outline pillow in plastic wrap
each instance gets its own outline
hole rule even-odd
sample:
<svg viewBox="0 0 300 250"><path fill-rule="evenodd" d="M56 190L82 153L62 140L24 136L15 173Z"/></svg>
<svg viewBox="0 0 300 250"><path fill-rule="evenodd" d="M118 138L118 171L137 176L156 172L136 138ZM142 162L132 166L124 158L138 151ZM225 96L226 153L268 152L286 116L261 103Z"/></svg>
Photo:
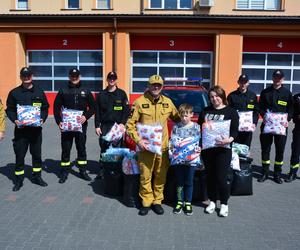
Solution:
<svg viewBox="0 0 300 250"><path fill-rule="evenodd" d="M62 110L62 126L61 128L63 132L82 132L82 125L80 120L83 113L83 111L75 110L64 108Z"/></svg>
<svg viewBox="0 0 300 250"><path fill-rule="evenodd" d="M131 153L127 155L123 158L122 165L122 169L124 174L129 175L133 175L140 174L140 172L138 164L136 158L135 152L129 152Z"/></svg>
<svg viewBox="0 0 300 250"><path fill-rule="evenodd" d="M231 161L230 166L233 170L241 171L240 167L239 156L233 149L232 152L232 157Z"/></svg>
<svg viewBox="0 0 300 250"><path fill-rule="evenodd" d="M127 148L116 148L110 147L110 148L106 150L106 152L101 154L100 158L102 162L119 162L121 163L124 157L130 153L130 150Z"/></svg>
<svg viewBox="0 0 300 250"><path fill-rule="evenodd" d="M241 132L254 132L255 130L255 124L253 124L253 111L240 111L238 112L239 116L239 126L238 130Z"/></svg>
<svg viewBox="0 0 300 250"><path fill-rule="evenodd" d="M249 146L243 144L235 143L235 141L232 145L233 150L240 156L245 157L249 157L250 153L249 148Z"/></svg>
<svg viewBox="0 0 300 250"><path fill-rule="evenodd" d="M199 144L200 136L182 138L178 136L172 136L170 140L169 145L170 151L169 149L170 163L172 165L179 165L181 164L193 166L198 166L201 164L200 159L200 153L196 152L196 148L198 148Z"/></svg>
<svg viewBox="0 0 300 250"><path fill-rule="evenodd" d="M265 113L264 120L264 126L263 133L270 134L282 135L286 135L286 128L288 125L288 114L286 113L275 113L268 111Z"/></svg>
<svg viewBox="0 0 300 250"><path fill-rule="evenodd" d="M17 105L17 118L19 122L18 128L19 127L25 126L40 127L41 125L41 114L40 107L33 106L29 105Z"/></svg>
<svg viewBox="0 0 300 250"><path fill-rule="evenodd" d="M102 137L105 141L112 142L118 142L123 136L125 132L125 127L120 125L116 123L114 123L114 124L110 130L106 135Z"/></svg>
<svg viewBox="0 0 300 250"><path fill-rule="evenodd" d="M218 121L210 120L202 124L202 150L215 147L221 147L230 148L230 144L222 145L216 144L216 140L219 140L223 138L229 137L230 133L230 128L231 120L226 120L222 121L216 120Z"/></svg>
<svg viewBox="0 0 300 250"><path fill-rule="evenodd" d="M162 155L162 132L163 130L161 125L160 124L154 125L147 125L139 123L137 123L136 128L137 126L137 131L141 139L145 140L147 143L147 150L153 153L157 154ZM140 151L139 147L137 145L137 151Z"/></svg>

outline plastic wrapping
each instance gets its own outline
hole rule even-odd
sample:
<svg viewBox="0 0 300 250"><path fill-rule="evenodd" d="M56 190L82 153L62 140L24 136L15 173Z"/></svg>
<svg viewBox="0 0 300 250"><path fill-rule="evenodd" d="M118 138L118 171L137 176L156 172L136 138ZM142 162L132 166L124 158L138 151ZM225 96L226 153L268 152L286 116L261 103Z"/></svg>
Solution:
<svg viewBox="0 0 300 250"><path fill-rule="evenodd" d="M114 124L110 130L106 135L102 137L105 141L112 142L118 142L123 136L125 132L125 127L120 125L116 123L114 123Z"/></svg>
<svg viewBox="0 0 300 250"><path fill-rule="evenodd" d="M83 115L83 111L75 110L64 108L62 110L62 128L61 126L62 132L82 132L81 116Z"/></svg>
<svg viewBox="0 0 300 250"><path fill-rule="evenodd" d="M268 111L265 113L264 120L264 126L263 133L269 134L267 133L281 135L286 135L286 128L288 125L288 114L286 113L275 113Z"/></svg>
<svg viewBox="0 0 300 250"><path fill-rule="evenodd" d="M241 169L240 170L239 156L235 151L233 148L232 153L232 157L231 161L230 166L233 170L240 171Z"/></svg>
<svg viewBox="0 0 300 250"><path fill-rule="evenodd" d="M201 164L200 159L200 153L195 151L198 147L199 149L199 144L200 136L182 138L178 136L172 136L170 140L169 145L170 151L169 149L170 164L173 165L178 165L182 164L194 166L198 166Z"/></svg>
<svg viewBox="0 0 300 250"><path fill-rule="evenodd" d="M255 124L253 124L253 111L240 111L238 112L239 116L239 126L238 130L241 132L254 132L255 130Z"/></svg>
<svg viewBox="0 0 300 250"><path fill-rule="evenodd" d="M230 126L231 122L230 120L218 121L211 120L204 123L203 122L202 129L202 150L215 147L223 147L230 148L230 144L224 145L220 145L216 144L216 140L219 140L223 138L229 137L230 133Z"/></svg>
<svg viewBox="0 0 300 250"><path fill-rule="evenodd" d="M243 157L249 157L250 153L249 146L243 144L235 143L235 141L232 145L233 150L240 156Z"/></svg>
<svg viewBox="0 0 300 250"><path fill-rule="evenodd" d="M40 127L41 125L41 114L40 107L37 107L29 105L17 105L17 118L19 122L18 128L19 127L25 126Z"/></svg>
<svg viewBox="0 0 300 250"><path fill-rule="evenodd" d="M100 157L101 161L103 162L107 162L122 163L123 158L127 155L130 154L130 150L127 148L116 148L110 147L110 148L105 151L107 152L102 153Z"/></svg>
<svg viewBox="0 0 300 250"><path fill-rule="evenodd" d="M137 131L141 139L145 140L147 143L147 150L153 153L157 154L162 155L162 132L163 130L161 125L160 124L154 125L147 125L139 123L137 123L136 128L137 126ZM141 151L140 150L137 145L137 151Z"/></svg>
<svg viewBox="0 0 300 250"><path fill-rule="evenodd" d="M136 159L136 155L135 152L130 152L130 153L126 155L123 159L122 164L122 169L124 174L127 175L133 175L140 174L140 172L138 164Z"/></svg>

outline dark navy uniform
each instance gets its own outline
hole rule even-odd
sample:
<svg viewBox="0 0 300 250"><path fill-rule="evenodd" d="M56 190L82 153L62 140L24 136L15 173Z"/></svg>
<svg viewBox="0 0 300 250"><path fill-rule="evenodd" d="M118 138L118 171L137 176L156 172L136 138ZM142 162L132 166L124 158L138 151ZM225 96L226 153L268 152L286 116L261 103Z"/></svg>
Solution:
<svg viewBox="0 0 300 250"><path fill-rule="evenodd" d="M16 156L15 173L16 179L22 186L24 177L24 159L26 155L29 146L32 157L33 177L40 177L42 168L41 150L42 138L42 127L23 127L19 128L15 125L13 144L14 151ZM28 89L21 85L17 87L10 91L7 100L6 104L7 106L6 113L9 119L14 123L17 119L17 105L24 105L39 106L41 109L41 119L45 122L48 116L48 111L49 105L45 95L43 91L37 86L33 84L32 88Z"/></svg>
<svg viewBox="0 0 300 250"><path fill-rule="evenodd" d="M290 121L292 117L293 109L293 104L292 95L289 90L282 86L278 89L276 89L272 86L268 87L261 92L260 97L259 103L260 107L260 113L263 118L268 109L271 112L279 112L288 114L288 121ZM279 179L282 170L284 151L287 137L286 135L282 135L266 134L262 133L264 126L263 122L261 128L260 140L261 144L261 152L263 171L263 175L268 175L270 163L270 154L271 146L274 140L276 153L275 154L274 177L274 181L282 183L282 180ZM266 180L264 177L262 181Z"/></svg>
<svg viewBox="0 0 300 250"><path fill-rule="evenodd" d="M82 86L80 82L77 84L73 84L69 82L67 87L60 90L57 95L54 102L54 114L56 122L58 125L62 122L61 111L62 107L69 109L75 109L73 110L83 111L83 115L87 120L94 114L95 110L95 103L94 98L90 91L86 87ZM70 153L74 137L77 151L77 160L76 162L80 169L80 170L85 172L85 168L87 164L86 145L86 132L88 123L86 122L82 124L82 132L61 132L61 147L62 145L61 163L62 171L69 168L71 164L70 161Z"/></svg>
<svg viewBox="0 0 300 250"><path fill-rule="evenodd" d="M289 182L290 182L296 179L296 175L299 168L300 147L300 93L294 95L293 100L294 113L293 114L293 121L295 124L295 126L293 130L293 137L291 147L292 150L290 162L290 172L288 177L289 178L284 181Z"/></svg>
<svg viewBox="0 0 300 250"><path fill-rule="evenodd" d="M248 90L244 93L243 93L238 89L229 94L227 98L229 105L229 106L238 111L252 111L253 113L253 122L256 126L258 121L259 115L259 107L256 94L253 92ZM250 147L252 139L252 132L238 132L238 135L234 142L247 145Z"/></svg>
<svg viewBox="0 0 300 250"><path fill-rule="evenodd" d="M117 88L113 92L109 92L108 87L107 89L102 90L97 97L96 102L95 126L95 128L101 128L102 133L99 139L100 148L102 153L106 151L110 144L101 138L108 133L112 127L114 123L121 124L125 125L130 114L128 99L126 93L121 89Z"/></svg>

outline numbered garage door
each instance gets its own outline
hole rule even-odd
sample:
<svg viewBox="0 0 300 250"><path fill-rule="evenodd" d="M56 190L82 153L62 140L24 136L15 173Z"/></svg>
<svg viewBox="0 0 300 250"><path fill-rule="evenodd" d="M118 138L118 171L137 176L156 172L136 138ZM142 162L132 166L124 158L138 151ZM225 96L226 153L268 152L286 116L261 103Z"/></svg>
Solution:
<svg viewBox="0 0 300 250"><path fill-rule="evenodd" d="M300 38L281 38L245 37L243 45L243 60L242 71L250 76L250 89L259 95L262 90L272 84L272 72L276 69L282 69L285 75L284 86L288 88L294 94L300 92Z"/></svg>
<svg viewBox="0 0 300 250"><path fill-rule="evenodd" d="M35 35L26 37L27 61L27 65L34 71L34 82L40 86L44 90L48 93L56 92L68 82L68 72L70 68L75 67L80 69L82 77L81 76L82 84L84 85L92 91L97 93L102 87L103 58L102 45L102 40L100 36L71 36L67 35L47 36L33 36Z"/></svg>
<svg viewBox="0 0 300 250"><path fill-rule="evenodd" d="M131 73L132 79L131 94L143 93L146 87L149 76L154 74L158 74L165 78L173 79L195 79L202 78L203 85L210 86L212 77L212 71L213 49L214 45L212 37L206 36L141 36L137 35L131 37ZM173 84L177 84L175 81Z"/></svg>

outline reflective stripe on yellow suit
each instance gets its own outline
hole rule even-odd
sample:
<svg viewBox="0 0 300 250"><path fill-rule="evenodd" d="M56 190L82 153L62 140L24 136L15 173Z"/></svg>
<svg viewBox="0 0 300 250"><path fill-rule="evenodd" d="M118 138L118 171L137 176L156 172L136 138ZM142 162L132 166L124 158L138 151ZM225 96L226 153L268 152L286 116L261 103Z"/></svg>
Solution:
<svg viewBox="0 0 300 250"><path fill-rule="evenodd" d="M167 122L169 118L176 122L180 121L178 112L171 99L164 96L160 96L158 101L155 103L152 96L147 91L143 96L139 97L133 104L131 116L127 122L127 132L137 144L141 140L136 129L136 123L149 124L147 125L157 124L161 124L163 128L162 147L164 154L160 156L147 151L140 152L138 155L138 162L141 170L140 185L140 195L143 201L143 206L147 207L153 204L160 204L163 199L163 190L166 179L166 176L169 164L169 160L167 150L169 137L168 132Z"/></svg>
<svg viewBox="0 0 300 250"><path fill-rule="evenodd" d="M166 181L166 177L169 166L169 162L168 151L164 151L162 156L153 153L148 151L143 151L138 153L138 163L140 167L140 173L141 171L140 180L140 187L139 194L142 199L143 206L148 208L152 204L161 204L164 197L163 195L164 185Z"/></svg>
<svg viewBox="0 0 300 250"><path fill-rule="evenodd" d="M0 101L0 132L4 132L5 130L5 114L3 106L1 100Z"/></svg>

